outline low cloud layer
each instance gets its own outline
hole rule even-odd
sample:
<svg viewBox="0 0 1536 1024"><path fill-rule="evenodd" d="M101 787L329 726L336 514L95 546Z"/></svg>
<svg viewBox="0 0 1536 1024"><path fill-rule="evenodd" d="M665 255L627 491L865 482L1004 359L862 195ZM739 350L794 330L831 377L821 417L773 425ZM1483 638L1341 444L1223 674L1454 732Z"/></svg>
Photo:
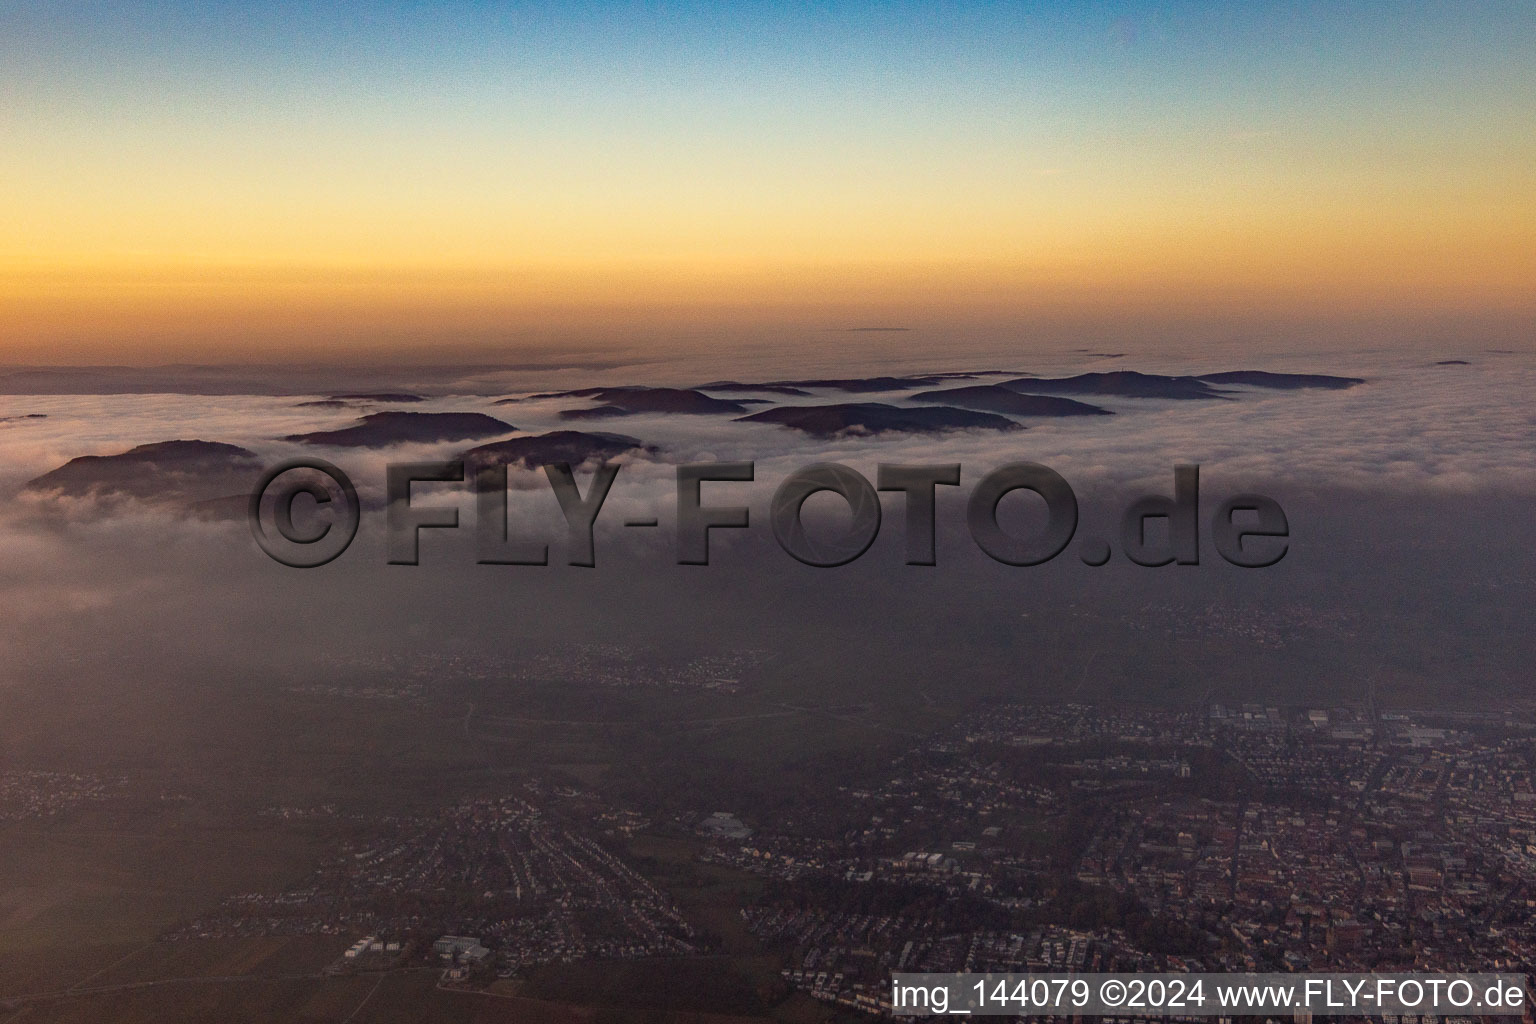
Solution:
<svg viewBox="0 0 1536 1024"><path fill-rule="evenodd" d="M627 638L642 644L752 644L816 659L859 700L879 693L882 672L927 673L966 694L1052 687L1079 694L1297 685L1472 693L1514 684L1530 653L1531 498L1536 495L1536 364L1515 354L1448 366L1405 360L1285 368L1362 375L1368 383L1342 391L1233 389L1236 401L1102 399L1117 415L1026 421L1027 430L814 438L794 430L722 416L631 415L614 425L660 450L627 457L599 521L597 570L568 567L564 518L541 472L513 472L513 528L549 544L548 567L477 566L473 542L475 503L463 487L418 486L422 503L458 506L462 528L425 535L420 567L387 566L378 507L387 463L447 458L474 446L474 441L333 450L280 439L355 423L357 408L304 407L293 396L62 395L6 398L0 414L0 596L10 611L0 630L7 682L72 687L147 686L158 674L200 686L302 677L325 657L448 648L510 659L535 646ZM143 443L193 438L247 447L265 464L315 454L341 465L371 505L356 544L336 563L313 572L280 567L258 551L244 522L175 517L151 505L70 503L66 510L17 494L26 482L80 455L117 453ZM1141 492L1171 493L1174 464L1198 462L1206 506L1240 489L1280 499L1293 521L1293 551L1274 570L1238 571L1207 553L1200 567L1084 566L1074 547L1047 566L1019 570L987 560L964 531L964 497L986 471L1019 459L1046 463L1069 479L1083 504L1080 536L1116 537L1118 509ZM939 491L939 567L903 565L903 497L885 495L885 521L874 547L856 564L829 571L802 566L776 547L766 516L773 489L794 471L824 460L844 463L874 479L877 463L962 463L962 486ZM671 530L676 506L675 462L754 460L755 482L706 485L706 504L751 506L752 530L716 533L711 567L678 566ZM520 436L570 428L563 397L494 404L534 390L428 398L412 411L485 413L514 422ZM807 505L833 521L846 514L831 497ZM778 395L776 403L824 404L834 397ZM658 518L655 530L626 529L628 516ZM1229 365L1150 367L1163 372L1218 371Z"/></svg>
<svg viewBox="0 0 1536 1024"><path fill-rule="evenodd" d="M1273 391L1260 388L1230 388L1236 401L1194 402L1135 399L1099 399L1115 416L1062 419L1023 418L1024 432L956 431L936 434L812 437L779 425L737 422L731 417L636 414L623 417L621 430L661 449L660 462L755 459L769 476L810 461L843 461L871 475L876 462L961 462L974 472L1021 458L1044 463L1083 484L1160 481L1175 462L1198 462L1208 474L1247 484L1316 489L1343 488L1515 493L1536 493L1536 413L1528 398L1536 392L1536 365L1527 357L1504 355L1469 365L1383 364L1365 375L1367 384L1344 390ZM14 494L23 483L80 455L113 454L144 443L191 438L241 445L271 461L317 450L282 438L355 424L358 410L306 407L288 398L256 396L99 395L6 398L0 427L0 493ZM522 435L571 428L560 416L570 399L532 398L497 407L497 395L438 396L412 406L412 411L481 413L512 420ZM336 451L336 458L365 488L380 480L385 462L452 456L465 445L445 443ZM773 395L779 405L830 404L847 396L822 394L804 397ZM632 471L625 480L671 477L668 467ZM900 391L879 396L883 402L913 406Z"/></svg>

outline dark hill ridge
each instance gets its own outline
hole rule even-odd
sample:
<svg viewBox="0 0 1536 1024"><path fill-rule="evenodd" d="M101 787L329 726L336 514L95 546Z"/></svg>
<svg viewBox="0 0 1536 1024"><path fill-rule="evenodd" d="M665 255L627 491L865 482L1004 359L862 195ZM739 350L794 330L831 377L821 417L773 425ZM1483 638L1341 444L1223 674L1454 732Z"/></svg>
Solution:
<svg viewBox="0 0 1536 1024"><path fill-rule="evenodd" d="M904 408L882 403L849 403L811 406L782 406L739 418L736 422L758 422L778 424L823 439L847 433L877 434L886 433L921 434L964 429L1023 430L1021 425L1005 417L983 412L939 406L919 408Z"/></svg>
<svg viewBox="0 0 1536 1024"><path fill-rule="evenodd" d="M715 381L696 387L700 391L717 391L731 393L767 393L798 397L809 396L809 392L795 386L785 384L763 383L756 384L733 381Z"/></svg>
<svg viewBox="0 0 1536 1024"><path fill-rule="evenodd" d="M653 387L640 385L600 386L563 391L538 393L526 397L533 399L586 398L631 412L745 412L724 408L733 400L716 398L703 392L717 392L733 394L773 394L791 397L810 397L810 389L837 390L853 393L879 393L940 386L956 380L973 380L985 377L1029 376L1022 371L984 370L935 373L910 376L880 376L857 378L826 378L756 382L717 380L690 388ZM518 403L527 399L509 396L498 401L497 405ZM761 404L761 400L735 399L736 404Z"/></svg>
<svg viewBox="0 0 1536 1024"><path fill-rule="evenodd" d="M1252 370L1242 370L1200 375L1198 379L1214 384L1243 385L1273 389L1292 390L1315 388L1326 389L1345 389L1364 383L1364 379L1318 374L1297 374Z"/></svg>
<svg viewBox="0 0 1536 1024"><path fill-rule="evenodd" d="M852 378L814 378L757 382L719 380L686 389L634 385L596 387L531 395L534 399L581 398L593 400L593 406L561 411L565 419L596 419L642 413L746 413L745 405L762 404L762 400L742 397L718 398L708 391L737 395L762 394L807 398L818 390L867 395L936 388L911 397L915 401L947 403L964 408L1028 416L1099 415L1111 412L1079 402L1076 410L1069 404L1010 402L1004 392L1027 396L1096 395L1105 397L1232 400L1235 396L1218 387L1223 384L1283 390L1348 388L1365 382L1360 378L1318 374L1298 374L1253 370L1240 370L1197 375L1159 375L1130 370L1085 373L1062 377L1039 377L1025 372L992 369L897 376L876 376ZM999 377L1012 378L996 383L950 388L955 383ZM495 404L513 404L525 399L505 398ZM1124 355L1119 353L1101 353L1104 357Z"/></svg>
<svg viewBox="0 0 1536 1024"><path fill-rule="evenodd" d="M998 385L977 385L923 392L910 397L911 401L945 404L961 408L1019 416L1058 417L1112 415L1111 411L1094 405L1062 397L1024 394Z"/></svg>
<svg viewBox="0 0 1536 1024"><path fill-rule="evenodd" d="M510 433L516 429L513 425L481 413L445 413L381 412L365 416L354 425L339 429L286 436L284 440L306 444L342 447L382 447L404 443L429 443L478 439Z"/></svg>
<svg viewBox="0 0 1536 1024"><path fill-rule="evenodd" d="M557 415L564 420L583 420L613 418L650 413L689 415L746 412L748 406L769 404L773 403L760 399L739 399L701 407L690 400L669 398L658 400L649 394L637 402L622 399L595 406L561 410Z"/></svg>
<svg viewBox="0 0 1536 1024"><path fill-rule="evenodd" d="M884 376L861 378L839 378L784 380L755 383L745 383L733 381L720 381L700 386L700 390L773 393L791 396L808 396L811 389L838 390L850 393L874 393L907 390L919 387L932 387L954 379L970 379L993 372L981 371L976 373L945 373L906 377Z"/></svg>
<svg viewBox="0 0 1536 1024"><path fill-rule="evenodd" d="M330 400L345 401L361 401L398 404L417 403L426 400L421 396L409 393L389 392L379 393L358 393L334 394L327 396Z"/></svg>
<svg viewBox="0 0 1536 1024"><path fill-rule="evenodd" d="M777 385L799 388L838 390L850 393L874 393L907 390L918 387L933 387L954 376L941 374L909 377L880 376L865 378L839 379L813 379L772 382Z"/></svg>
<svg viewBox="0 0 1536 1024"><path fill-rule="evenodd" d="M592 398L598 396L607 391L622 389L618 387L593 387L589 388L563 391L534 393L526 396L527 400L561 398L572 398L579 397ZM525 399L509 398L502 401L514 402ZM633 390L635 386L624 386L625 389Z"/></svg>
<svg viewBox="0 0 1536 1024"><path fill-rule="evenodd" d="M30 481L24 488L27 492L75 498L124 496L148 500L186 501L204 499L246 489L253 485L262 466L255 452L235 445L199 440L174 440L145 444L114 455L76 457L62 466Z"/></svg>
<svg viewBox="0 0 1536 1024"><path fill-rule="evenodd" d="M1211 385L1238 385L1281 390L1318 389L1343 389L1364 383L1363 379L1319 374L1293 374L1254 370L1241 370L1198 375L1172 376L1142 373L1138 371L1094 372L1059 378L1024 378L1004 382L1001 387L1027 394L1082 394L1133 398L1194 399L1232 399L1231 395Z"/></svg>
<svg viewBox="0 0 1536 1024"><path fill-rule="evenodd" d="M611 459L623 455L651 456L658 452L657 448L631 436L621 434L559 430L540 435L523 436L479 446L463 453L467 473L472 475L486 466L502 463L530 468L556 463L567 463L576 466L586 462Z"/></svg>
<svg viewBox="0 0 1536 1024"><path fill-rule="evenodd" d="M628 409L617 405L606 404L597 406L562 410L558 413L558 417L563 420L580 420L613 418L640 414L635 410Z"/></svg>
<svg viewBox="0 0 1536 1024"><path fill-rule="evenodd" d="M812 393L808 389L839 390L851 393L876 393L938 386L948 381L993 376L1019 376L1017 371L981 370L905 376L880 376L861 378L833 378L755 382L717 380L689 389L650 387L636 385L600 387L536 394L531 398L554 398L575 397L596 399L606 404L642 412L710 412L727 411L700 401L715 402L729 401L702 394L706 392L775 394L793 397L807 397ZM505 399L508 404L519 400Z"/></svg>
<svg viewBox="0 0 1536 1024"><path fill-rule="evenodd" d="M612 415L628 413L697 414L724 414L746 412L746 405L740 402L713 397L692 389L634 386L579 389L574 391L548 393L532 396L538 398L587 398L596 400L602 406L608 406L623 411ZM571 410L580 414L591 410Z"/></svg>
<svg viewBox="0 0 1536 1024"><path fill-rule="evenodd" d="M879 376L863 378L813 379L776 381L771 382L766 386L779 388L840 390L850 393L874 393L907 390L922 387L934 387L957 380L971 380L992 376L1025 376L1021 371L978 370L933 373L907 376Z"/></svg>
<svg viewBox="0 0 1536 1024"><path fill-rule="evenodd" d="M1024 378L1003 382L1002 387L1027 394L1083 394L1140 398L1191 399L1223 399L1227 397L1200 378L1192 376L1164 376L1131 371L1086 373L1062 378Z"/></svg>

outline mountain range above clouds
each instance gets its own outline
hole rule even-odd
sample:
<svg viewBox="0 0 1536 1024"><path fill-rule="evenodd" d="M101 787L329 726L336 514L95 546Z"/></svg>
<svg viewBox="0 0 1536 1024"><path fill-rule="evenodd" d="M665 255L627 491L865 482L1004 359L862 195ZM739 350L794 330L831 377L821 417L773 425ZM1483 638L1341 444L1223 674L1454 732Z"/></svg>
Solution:
<svg viewBox="0 0 1536 1024"><path fill-rule="evenodd" d="M1028 417L1047 417L1112 415L1111 410L1072 399L1052 396L1024 394L1007 387L994 385L976 385L927 391L910 396L910 401L945 404L967 409Z"/></svg>
<svg viewBox="0 0 1536 1024"><path fill-rule="evenodd" d="M405 443L431 443L477 439L512 433L516 428L511 424L486 414L471 412L447 412L435 413L390 411L366 415L354 424L343 428L288 435L282 440L310 445L355 448L379 448Z"/></svg>
<svg viewBox="0 0 1536 1024"><path fill-rule="evenodd" d="M144 444L113 454L80 456L26 483L22 493L44 499L85 500L110 504L129 499L186 512L208 512L227 519L243 513L248 495L267 463L255 452L242 446L206 440L180 439ZM623 456L654 457L661 449L628 435L562 430L541 434L526 435L475 447L459 454L470 476L487 465L502 464L526 469L562 462L576 466Z"/></svg>
<svg viewBox="0 0 1536 1024"><path fill-rule="evenodd" d="M693 415L722 414L738 414L746 412L748 404L763 404L759 401L722 399L706 395L699 390L661 387L623 386L603 388L599 387L569 391L537 394L529 397L536 399L559 398L579 398L591 400L599 404L562 410L559 415L565 419L599 418L649 413Z"/></svg>
<svg viewBox="0 0 1536 1024"><path fill-rule="evenodd" d="M1343 389L1365 383L1362 378L1317 374L1282 373L1258 370L1244 370L1195 375L1160 375L1131 370L1084 373L1061 377L1042 377L1017 371L983 370L896 377L892 376L776 381L757 384L730 381L701 386L699 390L711 390L808 395L817 390L832 390L855 394L891 392L938 387L959 381L998 377L1011 378L992 385L978 385L1037 395L1078 394L1128 398L1215 399L1231 397L1219 386L1236 385L1281 390L1296 390L1312 388Z"/></svg>
<svg viewBox="0 0 1536 1024"><path fill-rule="evenodd" d="M1129 371L1086 373L1062 378L1022 378L1004 382L1001 386L1018 392L1041 395L1072 394L1145 399L1204 400L1221 400L1230 397L1202 378L1194 376L1168 376Z"/></svg>
<svg viewBox="0 0 1536 1024"><path fill-rule="evenodd" d="M906 408L884 403L868 403L781 406L739 418L737 422L768 423L783 426L820 438L830 438L845 434L927 434L958 430L1018 431L1025 428L1012 419L991 413L941 406Z"/></svg>
<svg viewBox="0 0 1536 1024"><path fill-rule="evenodd" d="M659 453L660 449L631 436L616 433L558 430L542 434L520 436L471 448L458 456L465 462L467 475L472 476L484 467L500 464L528 469L555 463L567 463L574 466L626 456L651 457Z"/></svg>
<svg viewBox="0 0 1536 1024"><path fill-rule="evenodd" d="M728 422L774 425L820 440L848 437L883 439L974 431L1003 433L1024 430L1028 420L1103 419L1145 408L1134 401L1107 408L1105 401L1153 399L1241 401L1257 392L1340 391L1364 384L1362 377L1242 370L1189 375L1161 375L1128 370L1055 377L1024 376L1017 371L985 370L858 378L814 378L760 382L719 380L693 389L624 384L501 398L498 405L564 398L588 403L554 410L531 404L524 430L498 417L466 409L447 411L365 410L371 405L426 401L417 392L337 389L293 408L359 408L365 413L352 423L272 437L278 444L380 450L404 444L483 442L461 454L479 467L496 460L527 468L554 462L585 463L624 456L658 457L663 448L644 437L596 431L551 428L553 421L615 417L717 417ZM76 457L24 485L28 494L73 498L131 498L195 502L240 493L249 487L263 461L249 447L217 441L176 439L141 444L116 453ZM835 395L881 394L882 401L831 401Z"/></svg>
<svg viewBox="0 0 1536 1024"><path fill-rule="evenodd" d="M1218 384L1244 385L1270 389L1295 390L1311 388L1341 390L1365 383L1363 378L1316 374L1278 373L1257 370L1240 370L1201 375L1199 379L1206 382Z"/></svg>
<svg viewBox="0 0 1536 1024"><path fill-rule="evenodd" d="M950 372L902 376L881 376L846 378L818 378L750 383L735 381L720 381L699 386L698 390L709 391L776 393L788 395L808 395L817 390L832 390L858 394L902 391L923 387L932 387L958 380L971 380L992 376L1020 376L1020 371L980 370Z"/></svg>
<svg viewBox="0 0 1536 1024"><path fill-rule="evenodd" d="M143 501L185 503L218 498L228 494L249 491L263 466L257 454L247 448L219 442L180 439L143 444L117 454L80 456L26 483L24 493L53 498L108 500L129 498Z"/></svg>
<svg viewBox="0 0 1536 1024"><path fill-rule="evenodd" d="M92 366L0 365L0 395L180 394L191 395L285 395L322 400L402 404L455 395L495 396L516 393L518 378L534 382L570 374L603 375L604 383L583 390L636 389L640 383L613 379L625 366L620 360L551 360L542 362L435 365L234 365ZM987 368L894 375L753 380L718 379L688 387L669 382L669 386L716 395L759 394L802 397L821 390L860 394L942 387L954 382L1039 376L1022 369ZM1195 375L1209 384L1243 383L1263 387L1342 387L1360 379L1319 374L1287 374L1254 369ZM1105 374L1080 374L1050 379L1080 383ZM550 394L573 394L533 382L527 390ZM1124 371L1134 377L1160 376ZM1447 359L1446 364L1466 361Z"/></svg>

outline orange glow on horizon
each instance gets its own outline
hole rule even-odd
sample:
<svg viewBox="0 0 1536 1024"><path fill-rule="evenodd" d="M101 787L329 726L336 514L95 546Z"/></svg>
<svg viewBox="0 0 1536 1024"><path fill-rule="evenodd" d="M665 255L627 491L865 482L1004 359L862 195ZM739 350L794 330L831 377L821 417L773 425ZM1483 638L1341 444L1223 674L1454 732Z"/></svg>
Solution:
<svg viewBox="0 0 1536 1024"><path fill-rule="evenodd" d="M1003 321L1022 314L1095 312L1113 318L1172 312L1247 315L1476 312L1526 313L1536 309L1536 254L1528 225L1517 219L1456 229L1434 224L1397 225L1391 233L1356 233L1346 224L1326 233L1301 225L1264 231L1261 245L1249 229L1211 225L1173 239L1159 232L1058 244L1008 258L931 260L819 260L775 257L621 259L463 266L353 261L232 261L132 257L0 263L0 362L154 359L154 352L200 358L237 355L248 345L272 354L300 355L317 344L348 347L385 345L392 339L508 342L561 332L642 335L687 327L732 328L910 320Z"/></svg>

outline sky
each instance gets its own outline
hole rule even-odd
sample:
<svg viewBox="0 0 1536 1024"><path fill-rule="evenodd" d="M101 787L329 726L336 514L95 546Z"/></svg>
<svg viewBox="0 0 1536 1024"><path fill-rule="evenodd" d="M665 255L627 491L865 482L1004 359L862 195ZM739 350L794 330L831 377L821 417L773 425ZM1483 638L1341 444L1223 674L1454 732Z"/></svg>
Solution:
<svg viewBox="0 0 1536 1024"><path fill-rule="evenodd" d="M0 364L406 357L498 359L576 346L679 350L736 345L835 346L831 332L872 325L913 328L908 344L947 347L1145 335L1150 325L1220 324L1213 337L1285 333L1322 345L1339 324L1435 324L1528 343L1536 312L1536 13L1530 3L589 5L457 3L0 3Z"/></svg>

